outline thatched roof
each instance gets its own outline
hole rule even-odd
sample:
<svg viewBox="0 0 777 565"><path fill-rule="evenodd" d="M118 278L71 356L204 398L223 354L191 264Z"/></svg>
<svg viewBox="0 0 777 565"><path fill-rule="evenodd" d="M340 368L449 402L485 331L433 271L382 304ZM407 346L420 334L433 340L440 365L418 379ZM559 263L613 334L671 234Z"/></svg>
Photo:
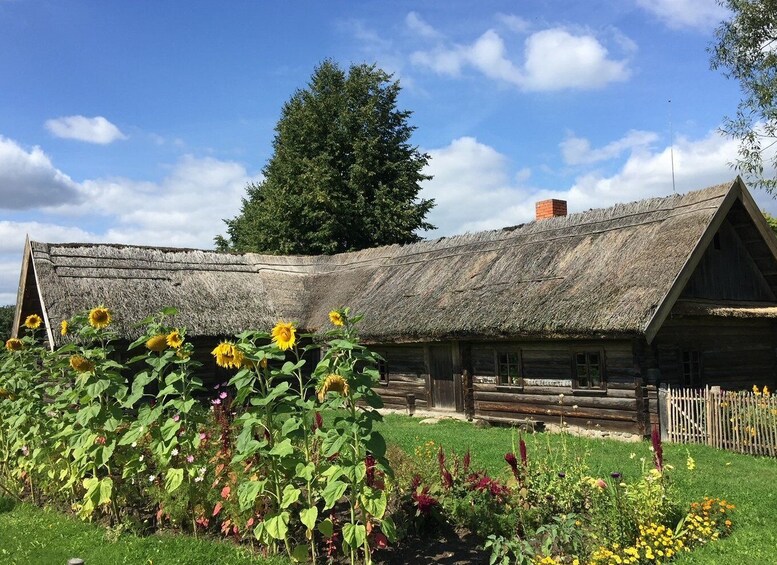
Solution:
<svg viewBox="0 0 777 565"><path fill-rule="evenodd" d="M645 332L725 201L747 192L739 180L687 194L650 199L497 230L328 256L300 257L218 253L211 251L100 244L51 244L31 242L29 246L46 318L54 324L78 311L103 303L115 311L120 330L132 336L132 324L164 306L176 306L181 312L178 322L195 335L224 335L250 328L268 328L279 318L294 320L309 331L326 327L328 310L345 305L365 315L362 332L367 339L400 341L454 337L639 335Z"/></svg>

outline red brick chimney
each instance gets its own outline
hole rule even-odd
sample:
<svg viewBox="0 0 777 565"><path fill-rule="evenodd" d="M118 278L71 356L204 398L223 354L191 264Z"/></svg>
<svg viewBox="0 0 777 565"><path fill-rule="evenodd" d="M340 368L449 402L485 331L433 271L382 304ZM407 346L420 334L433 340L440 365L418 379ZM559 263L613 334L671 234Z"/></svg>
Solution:
<svg viewBox="0 0 777 565"><path fill-rule="evenodd" d="M535 204L536 219L537 221L555 217L562 217L567 215L567 203L565 200L551 199L540 201Z"/></svg>

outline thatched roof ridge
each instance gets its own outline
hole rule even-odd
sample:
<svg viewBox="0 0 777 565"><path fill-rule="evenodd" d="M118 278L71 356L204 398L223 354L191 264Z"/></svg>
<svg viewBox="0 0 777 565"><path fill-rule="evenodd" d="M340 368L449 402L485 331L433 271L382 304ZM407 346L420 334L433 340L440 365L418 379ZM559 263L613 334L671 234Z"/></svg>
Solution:
<svg viewBox="0 0 777 565"><path fill-rule="evenodd" d="M641 333L733 185L729 183L681 195L649 199L501 229L328 256L280 256L106 244L30 244L44 303L52 323L98 303L108 303L126 323L120 330L132 335L131 323L164 306L177 306L181 312L179 322L195 334L223 335L249 328L268 328L279 318L294 320L310 331L325 327L329 309L347 305L365 314L364 336L378 340L442 339L453 336L569 336L632 335Z"/></svg>

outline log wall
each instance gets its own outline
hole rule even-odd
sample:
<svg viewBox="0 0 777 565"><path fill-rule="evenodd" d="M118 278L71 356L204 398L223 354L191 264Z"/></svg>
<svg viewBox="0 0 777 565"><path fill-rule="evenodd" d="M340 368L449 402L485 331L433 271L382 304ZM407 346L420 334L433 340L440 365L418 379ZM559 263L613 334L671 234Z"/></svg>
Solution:
<svg viewBox="0 0 777 565"><path fill-rule="evenodd" d="M522 342L501 343L497 345L470 344L470 350L475 416L481 418L502 421L506 419L522 420L529 419L558 424L563 423L584 427L643 434L649 433L648 401L646 387L642 386L640 371L636 364L633 344L630 340L586 342L569 341ZM572 357L574 350L603 350L606 388L600 391L572 390ZM524 386L518 389L500 385L497 381L495 362L495 348L520 350L524 382Z"/></svg>
<svg viewBox="0 0 777 565"><path fill-rule="evenodd" d="M668 318L655 338L654 343L659 363L661 383L676 386L684 386L682 360L682 351L698 351L701 357L702 385L719 386L727 390L749 389L755 384L761 386L766 385L773 389L777 384L777 327L774 321L766 319L748 319L713 317Z"/></svg>
<svg viewBox="0 0 777 565"><path fill-rule="evenodd" d="M389 345L371 346L372 349L386 359L386 364L388 375L388 383L379 385L376 390L381 396L386 407L405 410L407 404L406 396L410 393L415 394L416 408L425 409L428 405L428 389L429 375L425 357L425 347L421 344L409 344L407 345Z"/></svg>

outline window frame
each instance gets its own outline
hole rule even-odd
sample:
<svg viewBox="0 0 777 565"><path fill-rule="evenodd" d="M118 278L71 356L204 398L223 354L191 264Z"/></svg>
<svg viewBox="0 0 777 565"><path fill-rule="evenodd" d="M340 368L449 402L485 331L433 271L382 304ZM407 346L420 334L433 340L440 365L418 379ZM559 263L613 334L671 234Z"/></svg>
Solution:
<svg viewBox="0 0 777 565"><path fill-rule="evenodd" d="M602 348L577 348L572 351L571 359L572 373L572 388L574 393L584 393L597 394L606 393L607 389L607 376L605 350ZM592 354L597 354L599 361L599 385L581 385L578 372L579 365L577 356L582 354L586 356L586 361L587 373L590 373L590 368L591 364L589 356ZM589 380L591 379L586 375Z"/></svg>
<svg viewBox="0 0 777 565"><path fill-rule="evenodd" d="M683 386L692 389L700 388L703 381L703 371L702 354L700 350L696 349L682 349L680 352L680 362ZM686 365L689 365L689 370L686 374ZM686 355L691 358L686 362ZM694 368L696 372L694 376L693 372ZM696 359L692 359L695 355Z"/></svg>
<svg viewBox="0 0 777 565"><path fill-rule="evenodd" d="M517 347L503 347L501 348L494 348L494 372L496 379L497 389L512 392L519 392L523 390L524 386L524 372L522 354L522 350ZM501 369L503 365L507 365L509 374L509 368L513 365L512 361L508 358L507 363L502 363L500 359L501 355L516 355L514 366L515 365L518 371L517 382L512 382L509 380L510 376L501 374Z"/></svg>
<svg viewBox="0 0 777 565"><path fill-rule="evenodd" d="M377 360L377 369L379 373L379 383L381 386L388 387L390 382L390 377L388 361L384 358Z"/></svg>

